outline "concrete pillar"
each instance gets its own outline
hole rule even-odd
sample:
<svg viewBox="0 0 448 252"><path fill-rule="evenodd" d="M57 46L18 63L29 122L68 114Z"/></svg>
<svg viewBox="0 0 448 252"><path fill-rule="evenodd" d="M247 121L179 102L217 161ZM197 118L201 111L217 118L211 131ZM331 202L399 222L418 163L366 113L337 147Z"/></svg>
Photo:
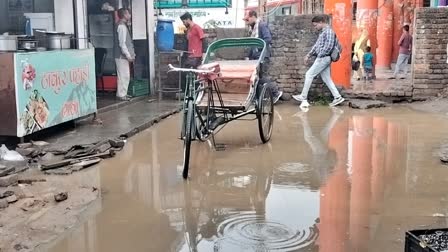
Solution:
<svg viewBox="0 0 448 252"><path fill-rule="evenodd" d="M77 0L73 3L75 4L76 26L76 37L79 38L77 42L78 44L79 49L84 49L88 48L88 40L85 38L88 38L88 28L87 5L87 1L85 0Z"/></svg>
<svg viewBox="0 0 448 252"><path fill-rule="evenodd" d="M377 36L377 18L378 0L364 0L358 1L357 10L357 19L356 17L357 22L358 30L361 31L361 37L362 35L362 31L367 32L368 40L371 48L371 52L374 56L374 65L376 61ZM373 74L375 77L375 67L373 70ZM366 48L361 48L362 51Z"/></svg>
<svg viewBox="0 0 448 252"><path fill-rule="evenodd" d="M339 61L331 65L331 74L332 78L336 85L346 87L350 87L351 71L351 63L352 21L352 4L351 0L325 0L324 5L324 13L332 15L332 26L341 44L343 49L341 57Z"/></svg>
<svg viewBox="0 0 448 252"><path fill-rule="evenodd" d="M377 59L376 62L376 67L383 69L390 69L391 67L390 65L392 61L393 35L393 4L392 0L379 0L378 5L378 13L377 36L378 46L376 52Z"/></svg>

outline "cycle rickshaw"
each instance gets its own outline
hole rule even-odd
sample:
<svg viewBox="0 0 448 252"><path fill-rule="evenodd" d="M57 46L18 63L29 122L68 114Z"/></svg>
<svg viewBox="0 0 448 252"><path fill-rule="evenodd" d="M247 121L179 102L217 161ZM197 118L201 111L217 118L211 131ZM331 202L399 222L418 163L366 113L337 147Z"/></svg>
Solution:
<svg viewBox="0 0 448 252"><path fill-rule="evenodd" d="M180 139L184 141L183 177L187 179L188 175L190 156L191 142L195 140L206 141L211 138L215 148L217 147L214 137L227 123L236 120L243 120L242 117L255 116L248 120L258 120L259 135L263 143L269 142L272 134L274 106L272 90L269 84L263 80L261 69L266 51L266 44L263 40L256 38L228 38L215 41L208 48L201 66L197 69L179 68L169 65L169 72L174 71L186 72L186 83L183 107L183 119ZM249 48L258 50L261 54L257 60L248 60L240 59L224 60L216 56L221 49L235 50L237 48Z"/></svg>

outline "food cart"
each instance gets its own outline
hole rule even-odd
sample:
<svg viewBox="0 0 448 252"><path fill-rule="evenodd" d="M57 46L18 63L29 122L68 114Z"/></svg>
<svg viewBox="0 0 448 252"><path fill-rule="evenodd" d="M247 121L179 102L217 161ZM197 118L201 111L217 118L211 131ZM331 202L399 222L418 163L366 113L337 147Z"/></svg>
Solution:
<svg viewBox="0 0 448 252"><path fill-rule="evenodd" d="M0 52L0 113L4 120L0 125L0 135L22 137L44 129L97 112L96 89L94 48L87 49L73 49L46 51L18 52Z"/></svg>

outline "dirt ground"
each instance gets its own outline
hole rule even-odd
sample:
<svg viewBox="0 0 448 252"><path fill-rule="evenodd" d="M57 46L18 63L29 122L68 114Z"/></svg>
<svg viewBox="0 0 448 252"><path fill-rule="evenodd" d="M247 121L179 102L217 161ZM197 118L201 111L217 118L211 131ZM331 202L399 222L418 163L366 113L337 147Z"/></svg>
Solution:
<svg viewBox="0 0 448 252"><path fill-rule="evenodd" d="M431 113L435 113L444 115L448 115L448 98L444 98L440 97L441 98L435 98L427 101L419 102L414 102L410 104L409 103L409 107L418 111Z"/></svg>
<svg viewBox="0 0 448 252"><path fill-rule="evenodd" d="M30 179L41 179L46 181L40 182L35 182L31 184L18 184L18 185L0 188L0 193L6 191L13 191L17 201L9 204L8 208L0 209L0 252L13 251L34 251L39 250L39 247L51 242L64 232L78 224L83 213L100 199L101 191L99 187L99 172L97 168L92 167L81 172L74 173L68 176L48 175L43 175L38 171L29 170L19 174L19 180ZM54 196L60 193L67 193L68 198L57 203Z"/></svg>

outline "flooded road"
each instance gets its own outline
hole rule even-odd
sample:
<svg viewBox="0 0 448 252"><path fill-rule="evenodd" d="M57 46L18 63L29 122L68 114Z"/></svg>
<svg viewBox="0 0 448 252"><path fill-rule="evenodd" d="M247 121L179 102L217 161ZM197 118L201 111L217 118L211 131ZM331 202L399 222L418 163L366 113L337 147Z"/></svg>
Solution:
<svg viewBox="0 0 448 252"><path fill-rule="evenodd" d="M124 150L115 158L102 162L98 168L103 194L98 212L90 216L77 228L53 245L50 252L170 251L315 251L323 252L362 251L404 251L405 231L447 226L448 202L446 186L448 179L448 167L442 165L435 155L437 149L447 136L448 118L411 111L405 108L388 108L379 110L357 111L346 108L313 107L306 113L291 104L280 104L276 109L272 140L264 146L259 138L256 120L231 123L218 135L217 142L227 145L225 151L214 151L205 143L193 143L190 179L186 184L182 178L182 142L178 140L180 121L179 114L166 120L131 139Z"/></svg>

